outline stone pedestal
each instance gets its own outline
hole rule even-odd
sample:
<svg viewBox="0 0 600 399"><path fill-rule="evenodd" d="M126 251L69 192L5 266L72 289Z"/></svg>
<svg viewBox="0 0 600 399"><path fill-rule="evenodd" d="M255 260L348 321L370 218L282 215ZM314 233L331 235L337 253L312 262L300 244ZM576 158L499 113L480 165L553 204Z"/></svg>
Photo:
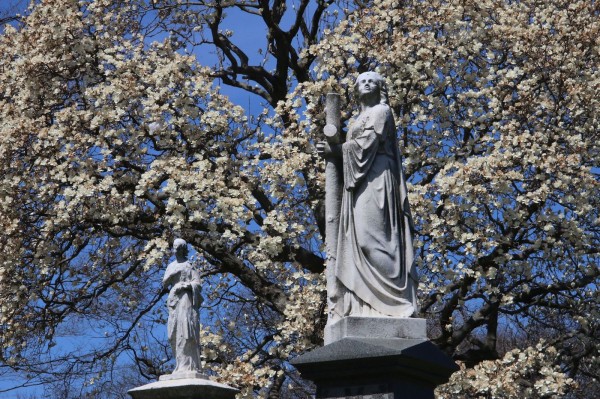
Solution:
<svg viewBox="0 0 600 399"><path fill-rule="evenodd" d="M358 318L344 318L330 327L330 343L298 357L291 362L300 372L303 377L314 382L317 386L316 399L434 399L434 388L447 382L451 374L458 369L455 363L426 338L424 319L404 319Z"/></svg>
<svg viewBox="0 0 600 399"><path fill-rule="evenodd" d="M325 337L325 345L335 342L344 338L392 338L427 339L426 328L426 320L421 318L399 318L367 317L345 317L331 325L326 326Z"/></svg>
<svg viewBox="0 0 600 399"><path fill-rule="evenodd" d="M234 399L236 394L240 391L227 385L211 381L200 373L192 372L182 373L165 375L160 377L158 382L151 383L132 389L127 393L134 399Z"/></svg>

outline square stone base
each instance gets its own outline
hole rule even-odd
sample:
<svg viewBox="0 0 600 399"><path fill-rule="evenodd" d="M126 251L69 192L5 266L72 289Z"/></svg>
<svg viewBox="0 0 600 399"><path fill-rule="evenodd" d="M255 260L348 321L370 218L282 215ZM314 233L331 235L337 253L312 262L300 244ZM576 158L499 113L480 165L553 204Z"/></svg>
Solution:
<svg viewBox="0 0 600 399"><path fill-rule="evenodd" d="M455 363L432 343L422 338L343 338L330 344L299 356L290 362L300 371L302 377L315 382L317 388L316 399L434 399L434 388L448 381L451 374L458 369Z"/></svg>
<svg viewBox="0 0 600 399"><path fill-rule="evenodd" d="M164 381L184 379L203 379L208 380L207 376L197 371L184 371L180 372L177 372L170 374L161 375L159 378L159 381Z"/></svg>
<svg viewBox="0 0 600 399"><path fill-rule="evenodd" d="M325 327L325 345L338 341L344 338L378 338L391 339L395 338L406 339L427 339L426 326L426 319L418 318L402 318L380 317L345 317L332 324Z"/></svg>
<svg viewBox="0 0 600 399"><path fill-rule="evenodd" d="M234 399L239 390L226 385L211 381L205 378L173 378L165 380L161 378L159 381L129 390L128 393L133 399Z"/></svg>

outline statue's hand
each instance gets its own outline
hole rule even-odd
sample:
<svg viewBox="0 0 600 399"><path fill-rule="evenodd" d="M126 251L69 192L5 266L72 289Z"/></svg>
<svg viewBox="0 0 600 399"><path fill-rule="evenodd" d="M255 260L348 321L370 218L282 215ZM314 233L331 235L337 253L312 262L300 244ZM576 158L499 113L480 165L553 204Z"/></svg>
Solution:
<svg viewBox="0 0 600 399"><path fill-rule="evenodd" d="M331 156L333 152L332 151L331 147L328 142L324 141L323 141L316 143L316 147L318 154L322 157L327 157Z"/></svg>
<svg viewBox="0 0 600 399"><path fill-rule="evenodd" d="M318 154L322 157L330 159L335 158L342 158L342 146L339 144L331 144L327 141L317 142L316 147Z"/></svg>
<svg viewBox="0 0 600 399"><path fill-rule="evenodd" d="M191 286L190 283L184 282L183 282L176 284L174 287L175 292L177 293L183 291L189 290Z"/></svg>

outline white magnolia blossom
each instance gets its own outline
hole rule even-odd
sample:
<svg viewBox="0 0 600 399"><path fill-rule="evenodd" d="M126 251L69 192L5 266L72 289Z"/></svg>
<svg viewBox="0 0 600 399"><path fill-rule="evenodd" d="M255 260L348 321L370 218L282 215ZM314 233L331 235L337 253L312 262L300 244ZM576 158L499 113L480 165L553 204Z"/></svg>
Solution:
<svg viewBox="0 0 600 399"><path fill-rule="evenodd" d="M216 53L222 68L201 65L202 53L184 51L192 36L207 45L236 39L235 29L210 30L234 2L185 2L169 0L47 0L34 3L17 27L5 26L0 41L0 363L39 375L38 383L65 372L97 394L114 368L133 358L146 379L168 371L171 363L161 346L160 327L166 319L160 282L174 236L184 237L194 249L194 261L203 275L203 358L206 367L224 382L241 387L241 397L308 396L288 360L321 344L325 305L322 236L324 185L323 163L313 146L323 138L323 95L332 90L341 93L344 123L354 116L353 84L358 73L371 68L385 76L407 174L412 212L415 219L422 316L431 319L431 339L465 366L438 395L509 397L552 397L581 382L598 378L600 199L599 169L600 139L600 5L584 0L519 1L487 0L413 1L381 0L317 7L320 29L309 39L309 25L293 40L297 53L276 53L286 42L272 29L263 71L278 57L291 57L281 81L264 79L227 73L228 55ZM252 114L221 93L218 83L238 86L265 99L265 107ZM61 337L83 330L95 338L66 352L59 344ZM308 11L298 6L275 10L249 2L248 9L264 16ZM239 54L230 48L230 56L243 68Z"/></svg>
<svg viewBox="0 0 600 399"><path fill-rule="evenodd" d="M437 389L436 396L440 399L478 398L484 398L488 397L502 399L535 398L551 398L562 397L573 389L577 385L573 379L566 377L557 364L560 360L557 349L540 342L534 347L528 347L523 350L515 349L505 354L503 358L495 361L484 361L472 368L462 367L460 371L453 374L449 382Z"/></svg>

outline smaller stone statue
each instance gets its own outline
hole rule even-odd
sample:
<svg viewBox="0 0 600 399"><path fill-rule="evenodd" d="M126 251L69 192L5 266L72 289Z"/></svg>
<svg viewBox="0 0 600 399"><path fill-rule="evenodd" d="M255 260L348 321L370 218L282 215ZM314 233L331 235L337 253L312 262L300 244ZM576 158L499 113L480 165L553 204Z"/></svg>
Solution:
<svg viewBox="0 0 600 399"><path fill-rule="evenodd" d="M167 304L169 313L168 324L168 336L176 361L176 367L172 374L161 375L158 381L128 390L128 394L134 399L173 399L196 398L219 399L234 399L240 390L227 385L218 383L201 374L200 333L199 310L202 299L200 294L201 284L199 272L190 264L187 258L188 254L187 243L182 239L176 239L173 244L173 251L177 259L169 264L163 278L163 285L170 288Z"/></svg>
<svg viewBox="0 0 600 399"><path fill-rule="evenodd" d="M168 322L168 335L171 346L176 359L176 367L172 374L186 372L197 372L201 369L200 354L200 327L198 310L202 301L200 293L201 286L199 273L192 266L187 259L188 254L187 243L182 239L175 239L173 246L176 259L168 265L163 280L163 285L170 288L167 304L169 313Z"/></svg>

